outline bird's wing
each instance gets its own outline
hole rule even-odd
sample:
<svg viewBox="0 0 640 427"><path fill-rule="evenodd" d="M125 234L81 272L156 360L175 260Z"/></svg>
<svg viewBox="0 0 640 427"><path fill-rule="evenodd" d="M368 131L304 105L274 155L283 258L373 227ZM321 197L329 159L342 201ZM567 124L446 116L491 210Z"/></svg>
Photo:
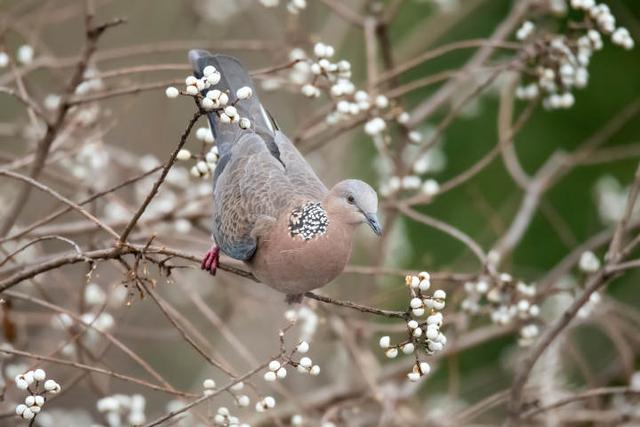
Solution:
<svg viewBox="0 0 640 427"><path fill-rule="evenodd" d="M286 175L294 186L299 189L301 194L310 199L320 201L324 199L328 191L311 167L298 150L284 134L278 130L275 131L275 141L278 147L280 153L280 157L286 168Z"/></svg>
<svg viewBox="0 0 640 427"><path fill-rule="evenodd" d="M214 191L214 220L213 231L216 242L225 254L239 260L248 260L253 256L257 245L256 227L267 221L275 222L295 198L299 197L299 191L289 180L281 163L270 153L260 135L253 133L245 133L234 145L227 155L228 159L223 171L217 176Z"/></svg>

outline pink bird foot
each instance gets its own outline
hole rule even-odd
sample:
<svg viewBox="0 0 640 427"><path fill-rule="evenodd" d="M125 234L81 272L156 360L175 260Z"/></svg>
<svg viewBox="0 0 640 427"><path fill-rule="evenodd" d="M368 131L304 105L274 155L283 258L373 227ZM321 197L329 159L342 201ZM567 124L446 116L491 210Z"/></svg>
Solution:
<svg viewBox="0 0 640 427"><path fill-rule="evenodd" d="M215 275L219 264L219 256L220 250L218 246L214 244L206 253L203 258L201 264L201 269L209 272L210 274Z"/></svg>

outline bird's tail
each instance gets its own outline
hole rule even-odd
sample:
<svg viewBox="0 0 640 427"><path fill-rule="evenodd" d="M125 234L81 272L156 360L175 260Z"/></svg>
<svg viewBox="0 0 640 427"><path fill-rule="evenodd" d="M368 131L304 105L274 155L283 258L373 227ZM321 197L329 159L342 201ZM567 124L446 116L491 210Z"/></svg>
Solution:
<svg viewBox="0 0 640 427"><path fill-rule="evenodd" d="M248 118L251 122L251 127L257 132L273 135L276 128L275 124L265 109L261 104L250 76L247 71L235 57L219 54L213 55L203 50L190 50L189 59L191 63L196 77L202 78L205 67L211 65L220 73L221 77L218 83L209 89L217 89L227 94L229 98L228 105L234 105L240 116ZM208 117L214 137L216 138L221 156L235 140L242 131L237 123L233 124L222 123L218 115L213 112L208 114ZM247 99L238 100L236 92L243 87L250 87L253 95Z"/></svg>

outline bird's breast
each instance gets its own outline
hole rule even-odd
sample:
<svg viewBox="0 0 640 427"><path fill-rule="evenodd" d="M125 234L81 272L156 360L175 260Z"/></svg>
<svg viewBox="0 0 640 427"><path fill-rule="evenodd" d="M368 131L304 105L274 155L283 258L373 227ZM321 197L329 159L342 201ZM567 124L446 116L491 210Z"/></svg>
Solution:
<svg viewBox="0 0 640 427"><path fill-rule="evenodd" d="M263 236L258 239L258 246L255 255L249 263L256 277L266 284L275 289L288 294L301 293L324 286L340 274L350 258L353 232L352 228L338 221L332 221L320 203L308 202L292 209Z"/></svg>

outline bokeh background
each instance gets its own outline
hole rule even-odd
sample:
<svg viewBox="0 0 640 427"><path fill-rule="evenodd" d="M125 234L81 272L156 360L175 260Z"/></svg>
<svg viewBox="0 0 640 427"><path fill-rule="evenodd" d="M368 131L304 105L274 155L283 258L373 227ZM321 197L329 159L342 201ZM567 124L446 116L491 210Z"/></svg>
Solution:
<svg viewBox="0 0 640 427"><path fill-rule="evenodd" d="M336 57L351 60L356 85L367 81L363 33L332 12L324 2L312 0L297 16L287 12L285 7L266 8L257 1L198 0L95 0L97 21L125 17L127 23L111 30L101 39L94 66L100 73L139 65L176 64L170 71L160 69L103 79L106 90L181 80L189 73L185 52L194 47L236 55L253 70L285 63L294 46L309 50L316 40L336 46ZM640 155L640 121L637 115L601 147L608 161L588 160L559 180L546 194L521 243L501 268L529 283L539 280L572 249L612 223L606 214L624 201L624 189L631 183ZM41 179L74 200L99 185L115 183L168 156L195 109L190 99L167 100L163 87L100 101L100 134L92 133L90 157L106 152L109 161L90 163L79 188L69 184L64 159L81 151L83 143L74 144L49 165ZM203 334L212 349L242 373L252 366L194 306L195 297L218 314L219 319L256 360L262 361L278 350L277 330L287 324L282 314L288 309L281 296L261 285L224 273L211 277L192 267L175 271L170 284L150 266L158 281L157 290ZM640 56L638 49L627 51L608 44L592 58L589 86L577 92L574 108L550 112L539 107L515 139L518 156L526 171L534 173L554 151L574 149L640 97ZM83 44L83 16L78 0L0 0L0 45L10 54L26 42L34 47L35 59L49 58L48 66L28 72L24 80L32 97L39 101L60 90L69 75L69 59L75 56ZM437 425L466 407L509 386L518 345L516 334L508 334L439 360L411 400L393 402L398 413L412 407L422 425ZM371 369L380 370L389 362L375 347L381 330L394 330L393 320L368 319L314 303L319 322L311 339L313 357L324 369L318 378L291 375L284 384L288 392L275 413L284 417L259 420L264 425L285 425L306 397L349 389L364 381L344 343L344 333L353 338L355 347L372 350ZM507 0L403 0L389 30L394 58L398 63L451 41L489 37L515 3ZM487 249L503 235L520 204L523 195L498 159L467 183L418 209L461 229ZM477 261L465 246L443 233L402 217L387 225L388 239L384 247L366 229L359 232L352 264L359 266L383 265L393 270L478 273ZM114 333L180 389L198 389L204 377L225 380L181 339L150 299L133 298L131 306L117 305L109 309L118 322ZM583 321L584 325L571 333L571 349L553 362L563 366L558 387L569 390L591 380L590 387L625 384L639 366L640 340L623 340L608 328L606 315ZM491 88L472 102L444 132L437 146L437 166L428 175L442 183L470 167L496 144L500 78ZM326 143L303 148L306 157L328 186L346 177L358 177L379 186L375 146L359 125ZM402 275L366 275L347 272L323 291L334 297L391 309L404 309L407 297ZM295 139L304 133L307 121L327 105L327 99L308 100L284 83L278 90L268 90L270 76L258 76L260 97L286 133ZM137 387L97 377L83 381L51 405L50 411L68 414L70 426L104 422L94 403L106 394L141 392ZM178 225L170 216L141 227L147 233L157 232L156 243L200 253L208 248L207 198L203 197L193 222ZM4 164L32 151L32 128L21 104L7 96L0 96L0 152ZM37 292L38 286L57 304L80 304L86 267L71 266L43 277L39 285L21 283L21 291ZM57 342L64 336L49 329L50 313L16 301L13 318L17 326L16 347ZM399 76L400 84L464 65L475 49L461 49L426 62ZM631 272L611 284L605 293L632 313L640 307L639 274ZM633 0L606 1L635 40L640 40L640 3ZM34 192L18 224L29 224L58 206L52 199ZM123 279L114 267L100 265L93 278L112 293ZM106 352L109 367L140 376L145 374L112 348ZM149 420L163 413L170 398L162 393L145 393ZM408 112L436 90L438 85L413 91L401 98ZM21 264L67 248L54 241L19 257ZM61 233L89 247L100 247L99 235L65 229ZM1 216L17 190L14 182L0 179ZM454 298L444 315L454 314L461 297L459 284L435 282ZM415 127L428 136L447 113L446 107ZM342 4L354 10L389 6L387 2L349 0ZM503 407L483 414L483 425L498 425L505 415ZM130 213L136 193L126 190L115 196ZM461 319L468 329L490 324L486 317ZM333 406L330 398L308 412L317 416ZM107 200L91 207L99 211L118 200ZM179 189L164 202L180 204ZM9 84L7 70L0 70L0 85ZM67 216L56 223L76 223L80 217ZM63 378L72 371L61 367L52 368ZM226 396L210 406L230 405ZM2 418L0 425L15 425L13 418ZM360 425L377 425L367 417ZM453 98L465 96L463 87ZM511 52L494 55L497 61ZM19 358L6 363L27 363ZM4 396L10 404L13 391ZM577 270L572 279L582 280Z"/></svg>

